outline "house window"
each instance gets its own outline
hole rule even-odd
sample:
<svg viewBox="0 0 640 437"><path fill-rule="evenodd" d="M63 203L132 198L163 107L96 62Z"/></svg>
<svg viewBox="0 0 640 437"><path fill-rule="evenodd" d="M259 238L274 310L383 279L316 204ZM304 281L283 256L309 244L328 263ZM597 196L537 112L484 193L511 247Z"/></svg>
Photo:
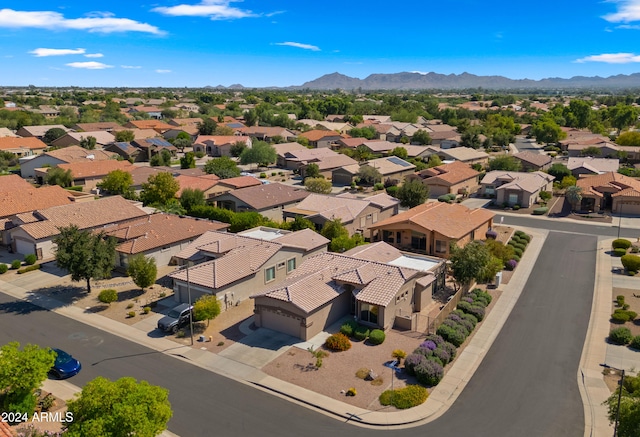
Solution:
<svg viewBox="0 0 640 437"><path fill-rule="evenodd" d="M279 262L277 265L277 269L279 270L283 268L284 268L285 264L284 260L283 262Z"/></svg>
<svg viewBox="0 0 640 437"><path fill-rule="evenodd" d="M396 244L401 244L401 235L402 235L401 231L397 231L396 234Z"/></svg>
<svg viewBox="0 0 640 437"><path fill-rule="evenodd" d="M393 243L394 241L393 232L385 230L383 230L383 241L390 243Z"/></svg>
<svg viewBox="0 0 640 437"><path fill-rule="evenodd" d="M372 222L375 223L378 221L378 213L376 212L377 213L373 213L372 218Z"/></svg>
<svg viewBox="0 0 640 437"><path fill-rule="evenodd" d="M366 303L360 303L360 317L361 321L377 324L378 322L378 318L379 308L377 305L373 305Z"/></svg>
<svg viewBox="0 0 640 437"><path fill-rule="evenodd" d="M289 273L294 270L295 270L296 266L296 259L294 258L287 260L287 273Z"/></svg>
<svg viewBox="0 0 640 437"><path fill-rule="evenodd" d="M275 280L275 266L273 266L266 269L265 270L265 283L271 282L271 281Z"/></svg>
<svg viewBox="0 0 640 437"><path fill-rule="evenodd" d="M438 253L446 253L447 251L447 241L441 240L436 240L435 243L435 252Z"/></svg>
<svg viewBox="0 0 640 437"><path fill-rule="evenodd" d="M361 217L360 220L360 227L363 228L366 226L366 217Z"/></svg>

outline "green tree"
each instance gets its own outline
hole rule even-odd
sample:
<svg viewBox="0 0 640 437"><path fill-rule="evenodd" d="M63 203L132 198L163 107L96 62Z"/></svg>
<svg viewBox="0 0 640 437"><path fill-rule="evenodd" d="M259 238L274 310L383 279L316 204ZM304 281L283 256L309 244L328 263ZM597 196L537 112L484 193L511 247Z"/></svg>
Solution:
<svg viewBox="0 0 640 437"><path fill-rule="evenodd" d="M596 157L601 156L601 150L597 147L593 146L589 146L581 150L580 153L581 156Z"/></svg>
<svg viewBox="0 0 640 437"><path fill-rule="evenodd" d="M103 377L99 377L86 384L77 398L68 402L68 411L72 413L74 420L68 423L65 436L72 437L100 437L104 436L121 437L129 436L154 437L163 431L172 415L171 405L168 399L168 390L158 386L154 386L145 381L138 382L133 378L127 377L112 381Z"/></svg>
<svg viewBox="0 0 640 437"><path fill-rule="evenodd" d="M246 211L235 213L232 217L230 223L229 231L235 233L239 232L259 226L262 226L266 221L265 217L256 212L252 211Z"/></svg>
<svg viewBox="0 0 640 437"><path fill-rule="evenodd" d="M241 172L236 163L229 157L223 156L223 157L211 159L205 163L204 167L204 171L208 174L213 174L217 175L220 179L224 179L236 177L240 176Z"/></svg>
<svg viewBox="0 0 640 437"><path fill-rule="evenodd" d="M218 316L221 312L220 305L216 296L214 295L205 295L201 297L194 303L193 314L196 321L200 321L207 320L207 326L209 326L210 321Z"/></svg>
<svg viewBox="0 0 640 437"><path fill-rule="evenodd" d="M320 170L318 164L312 162L307 165L305 171L305 178L317 178L321 177Z"/></svg>
<svg viewBox="0 0 640 437"><path fill-rule="evenodd" d="M429 195L429 188L421 180L412 178L405 181L397 191L396 196L400 201L401 206L409 208L412 208L424 203Z"/></svg>
<svg viewBox="0 0 640 437"><path fill-rule="evenodd" d="M85 149L90 150L94 150L96 147L97 141L95 137L91 136L87 136L85 139L85 137L81 137L80 146Z"/></svg>
<svg viewBox="0 0 640 437"><path fill-rule="evenodd" d="M535 122L532 126L531 135L537 139L535 140L539 143L553 144L567 137L566 134L561 128L553 119L547 118Z"/></svg>
<svg viewBox="0 0 640 437"><path fill-rule="evenodd" d="M576 185L572 185L567 188L565 192L565 197L570 204L573 212L579 205L582 199L582 189Z"/></svg>
<svg viewBox="0 0 640 437"><path fill-rule="evenodd" d="M212 119L211 118L207 118L198 124L199 135L214 135L217 127L217 123Z"/></svg>
<svg viewBox="0 0 640 437"><path fill-rule="evenodd" d="M357 233L350 237L343 235L337 237L331 240L329 247L329 250L332 252L342 253L351 249L359 245L364 244L364 240L362 236Z"/></svg>
<svg viewBox="0 0 640 437"><path fill-rule="evenodd" d="M142 190L140 197L145 206L156 204L162 205L166 204L169 200L174 198L180 187L178 182L171 173L166 172L162 172L150 176L147 182L142 184Z"/></svg>
<svg viewBox="0 0 640 437"><path fill-rule="evenodd" d="M60 128L52 128L48 130L47 130L44 135L42 139L43 142L49 145L54 141L59 138L63 136L67 133L64 129Z"/></svg>
<svg viewBox="0 0 640 437"><path fill-rule="evenodd" d="M243 150L240 156L240 162L242 165L255 164L266 166L275 162L277 158L277 154L273 146L263 141L255 141L251 148L247 148Z"/></svg>
<svg viewBox="0 0 640 437"><path fill-rule="evenodd" d="M618 104L612 108L608 111L611 123L612 126L618 129L619 132L628 127L634 125L637 121L637 112L635 108L627 105Z"/></svg>
<svg viewBox="0 0 640 437"><path fill-rule="evenodd" d="M181 138L179 135L185 132L182 132L174 139L172 144L182 152L183 152L186 147L190 147L192 144L192 142L190 138Z"/></svg>
<svg viewBox="0 0 640 437"><path fill-rule="evenodd" d="M461 145L465 147L469 147L474 149L478 149L482 146L481 133L477 128L473 127L466 130L461 136Z"/></svg>
<svg viewBox="0 0 640 437"><path fill-rule="evenodd" d="M487 246L478 241L472 241L460 249L456 244L452 244L450 250L451 253L449 259L453 276L458 284L464 286L468 286L475 280L479 280L484 272L492 257Z"/></svg>
<svg viewBox="0 0 640 437"><path fill-rule="evenodd" d="M90 231L81 230L75 225L59 228L59 234L53 238L53 242L56 246L55 251L56 266L70 272L72 281L86 280L87 292L91 292L90 279L101 279L109 277L114 266L116 254L115 249L118 241L114 238L105 236L104 232L95 233Z"/></svg>
<svg viewBox="0 0 640 437"><path fill-rule="evenodd" d="M366 126L361 128L355 128L350 130L349 133L350 136L356 138L365 138L368 140L377 139L378 135L374 127L370 126Z"/></svg>
<svg viewBox="0 0 640 437"><path fill-rule="evenodd" d="M547 170L547 174L553 175L556 181L562 181L563 178L567 176L571 176L571 171L564 164L560 163L555 163Z"/></svg>
<svg viewBox="0 0 640 437"><path fill-rule="evenodd" d="M611 423L618 420L617 437L637 437L640 433L640 378L632 376L626 376L623 385L618 387L614 393L612 393L605 403L608 410L608 417ZM618 401L620 398L620 407L618 415Z"/></svg>
<svg viewBox="0 0 640 437"><path fill-rule="evenodd" d="M174 198L168 200L165 204L158 204L160 203L151 204L150 206L154 207L157 211L162 212L167 214L182 215L186 214L187 212L185 208L183 208L179 200Z"/></svg>
<svg viewBox="0 0 640 437"><path fill-rule="evenodd" d="M304 181L304 185L307 190L313 193L326 194L330 194L332 190L332 182L323 178L311 178L307 177Z"/></svg>
<svg viewBox="0 0 640 437"><path fill-rule="evenodd" d="M180 163L181 169L195 168L196 167L195 154L192 152L188 152L181 158L180 159Z"/></svg>
<svg viewBox="0 0 640 437"><path fill-rule="evenodd" d="M139 254L132 257L129 262L126 272L132 279L134 283L144 291L144 289L154 284L157 277L157 268L155 259L152 257L146 257L141 254Z"/></svg>
<svg viewBox="0 0 640 437"><path fill-rule="evenodd" d="M572 127L583 128L588 127L592 119L592 113L591 104L586 101L578 99L572 99L568 107L569 112L573 115L574 123L571 124Z"/></svg>
<svg viewBox="0 0 640 437"><path fill-rule="evenodd" d="M505 129L498 129L493 132L492 139L494 144L502 148L508 148L509 144L515 142L515 135L511 132Z"/></svg>
<svg viewBox="0 0 640 437"><path fill-rule="evenodd" d="M230 150L231 156L235 157L239 157L246 148L248 147L246 142L242 141L237 141L231 146Z"/></svg>
<svg viewBox="0 0 640 437"><path fill-rule="evenodd" d="M198 206L205 205L205 196L203 191L199 189L187 188L182 190L180 197L180 202L183 208L189 213L194 207Z"/></svg>
<svg viewBox="0 0 640 437"><path fill-rule="evenodd" d="M58 167L54 167L49 169L45 177L45 183L49 185L58 185L62 187L70 187L73 183L73 176L70 169L64 170Z"/></svg>
<svg viewBox="0 0 640 437"><path fill-rule="evenodd" d="M623 146L640 147L640 132L636 131L628 131L619 135L616 140L616 144Z"/></svg>
<svg viewBox="0 0 640 437"><path fill-rule="evenodd" d="M150 161L149 161L151 166L163 166L167 167L171 166L171 157L172 159L171 153L167 150L163 150L159 153L157 153L151 157Z"/></svg>
<svg viewBox="0 0 640 437"><path fill-rule="evenodd" d="M519 171L521 168L521 162L513 156L504 154L503 155L499 155L492 159L489 163L489 170L491 171L495 170L508 171Z"/></svg>
<svg viewBox="0 0 640 437"><path fill-rule="evenodd" d="M28 344L21 349L19 342L10 342L0 347L0 393L4 393L0 398L4 400L0 406L0 410L32 414L36 401L34 392L47 378L48 373L55 361L56 353L50 349Z"/></svg>
<svg viewBox="0 0 640 437"><path fill-rule="evenodd" d="M573 176L565 176L560 183L560 188L564 189L576 185L577 179Z"/></svg>
<svg viewBox="0 0 640 437"><path fill-rule="evenodd" d="M116 142L130 142L135 140L135 135L133 131L131 130L122 130L115 133L115 138Z"/></svg>
<svg viewBox="0 0 640 437"><path fill-rule="evenodd" d="M395 148L389 152L389 156L394 156L398 157L402 159L407 159L408 157L408 153L406 148L402 147L397 147Z"/></svg>
<svg viewBox="0 0 640 437"><path fill-rule="evenodd" d="M335 218L324 223L321 231L321 235L330 240L340 237L344 236L349 237L348 231L342 224L340 218Z"/></svg>
<svg viewBox="0 0 640 437"><path fill-rule="evenodd" d="M130 173L122 170L115 170L108 173L101 182L97 184L99 188L106 191L111 194L122 195L127 198L133 198L133 191L132 187L133 183L133 179Z"/></svg>
<svg viewBox="0 0 640 437"><path fill-rule="evenodd" d="M361 184L368 185L373 185L377 182L382 181L382 175L378 169L369 165L362 165L359 169L357 176Z"/></svg>
<svg viewBox="0 0 640 437"><path fill-rule="evenodd" d="M302 216L297 215L293 222L288 222L288 229L292 231L297 231L305 229L310 229L315 230L316 228L315 224L311 220L307 219Z"/></svg>
<svg viewBox="0 0 640 437"><path fill-rule="evenodd" d="M442 161L438 155L436 154L432 154L431 156L430 154L427 164L427 168L431 168L436 167L442 165Z"/></svg>
<svg viewBox="0 0 640 437"><path fill-rule="evenodd" d="M432 143L432 139L427 131L420 129L414 133L414 134L411 139L411 142L416 144L423 145L429 145Z"/></svg>

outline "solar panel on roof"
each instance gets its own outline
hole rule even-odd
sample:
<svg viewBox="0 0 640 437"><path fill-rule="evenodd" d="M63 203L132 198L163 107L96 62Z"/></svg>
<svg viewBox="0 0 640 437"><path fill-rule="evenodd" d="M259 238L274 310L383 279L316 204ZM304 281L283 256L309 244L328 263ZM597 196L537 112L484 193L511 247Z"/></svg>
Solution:
<svg viewBox="0 0 640 437"><path fill-rule="evenodd" d="M148 142L154 145L158 146L162 146L167 147L171 146L171 143L163 139L157 138L148 138L147 141Z"/></svg>
<svg viewBox="0 0 640 437"><path fill-rule="evenodd" d="M245 127L240 123L227 123L226 125L231 128L240 128Z"/></svg>
<svg viewBox="0 0 640 437"><path fill-rule="evenodd" d="M413 165L397 157L389 157L388 160L389 161L397 165L399 165L403 167L408 167Z"/></svg>
<svg viewBox="0 0 640 437"><path fill-rule="evenodd" d="M125 151L130 147L130 144L127 142L116 142L115 145L122 150Z"/></svg>

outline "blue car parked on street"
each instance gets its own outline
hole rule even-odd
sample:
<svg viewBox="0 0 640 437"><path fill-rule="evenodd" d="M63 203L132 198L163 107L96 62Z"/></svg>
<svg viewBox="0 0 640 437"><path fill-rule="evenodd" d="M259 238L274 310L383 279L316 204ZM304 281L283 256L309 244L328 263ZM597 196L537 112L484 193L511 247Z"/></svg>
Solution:
<svg viewBox="0 0 640 437"><path fill-rule="evenodd" d="M65 379L73 376L79 373L81 369L81 363L69 354L59 349L53 349L56 354L55 362L49 373L50 376L57 379Z"/></svg>

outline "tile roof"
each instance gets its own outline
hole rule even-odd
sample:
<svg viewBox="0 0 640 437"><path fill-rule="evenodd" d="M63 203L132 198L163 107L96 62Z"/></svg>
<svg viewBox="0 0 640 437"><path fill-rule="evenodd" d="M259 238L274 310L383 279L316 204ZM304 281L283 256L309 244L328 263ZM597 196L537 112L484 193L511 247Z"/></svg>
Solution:
<svg viewBox="0 0 640 437"><path fill-rule="evenodd" d="M117 156L117 154L100 150L87 150L79 146L70 146L61 149L53 150L43 153L46 155L54 157L67 163L90 160L110 160Z"/></svg>
<svg viewBox="0 0 640 437"><path fill-rule="evenodd" d="M106 131L114 129L120 127L119 123L113 122L97 122L95 123L78 123L73 127L79 131L89 132L96 131Z"/></svg>
<svg viewBox="0 0 640 437"><path fill-rule="evenodd" d="M276 154L281 156L288 152L291 152L303 150L307 150L307 148L299 143L295 142L288 142L286 143L274 144L273 146L276 151Z"/></svg>
<svg viewBox="0 0 640 437"><path fill-rule="evenodd" d="M507 190L507 189L524 191L530 193L534 193L554 180L554 177L546 173L540 171L532 172L521 172L499 171L495 170L487 173L483 178L481 182L483 185L492 184L499 182L505 183L496 188L498 190Z"/></svg>
<svg viewBox="0 0 640 437"><path fill-rule="evenodd" d="M329 137L343 137L339 132L328 130L323 130L315 129L299 134L300 137L306 138L310 141L318 141L324 138Z"/></svg>
<svg viewBox="0 0 640 437"><path fill-rule="evenodd" d="M189 217L181 217L171 214L156 213L140 219L103 228L107 234L115 237L121 242L115 249L121 253L136 254L184 241L194 239L207 232L226 229L228 224L215 221L201 220Z"/></svg>
<svg viewBox="0 0 640 437"><path fill-rule="evenodd" d="M217 179L201 177L193 176L182 175L178 175L175 179L179 182L180 186L180 190L176 193L176 197L180 197L184 189L188 188L192 189L196 189L200 190L204 192L208 190L219 183Z"/></svg>
<svg viewBox="0 0 640 437"><path fill-rule="evenodd" d="M44 149L48 146L39 139L35 137L18 137L7 136L3 137L0 137L0 150L7 150L25 148L32 150L40 150Z"/></svg>
<svg viewBox="0 0 640 437"><path fill-rule="evenodd" d="M345 138L338 140L338 143L346 147L351 148L355 148L360 145L364 144L364 143L369 141L369 140L365 138L358 137L356 138Z"/></svg>
<svg viewBox="0 0 640 437"><path fill-rule="evenodd" d="M175 118L169 121L168 125L169 124L182 127L183 126L196 126L201 123L202 123L203 119L199 118L195 117L197 118Z"/></svg>
<svg viewBox="0 0 640 437"><path fill-rule="evenodd" d="M286 234L285 234L273 240L287 247L302 249L306 251L310 251L327 245L330 241L318 233L310 229L304 229Z"/></svg>
<svg viewBox="0 0 640 437"><path fill-rule="evenodd" d="M115 141L115 137L112 133L102 130L96 131L74 132L69 132L65 135L55 140L52 144L53 146L57 141L61 142L61 138L70 137L74 139L79 142L86 138L90 136L94 137L96 140L96 144L100 145L104 145L109 144Z"/></svg>
<svg viewBox="0 0 640 437"><path fill-rule="evenodd" d="M29 184L30 188L4 192L0 191L0 217L8 217L13 215L56 206L69 204L73 203L73 195L68 191L61 187L56 185L50 186L43 186L37 189ZM0 178L0 189L4 188L1 182L6 177Z"/></svg>
<svg viewBox="0 0 640 437"><path fill-rule="evenodd" d="M268 137L281 136L286 139L287 138L295 136L290 130L280 127L273 127L253 126L250 127L236 129L246 135L252 136L266 136Z"/></svg>
<svg viewBox="0 0 640 437"><path fill-rule="evenodd" d="M158 132L152 129L143 129L122 127L114 128L113 132L129 131L133 132L134 140L138 140L143 139L158 137Z"/></svg>
<svg viewBox="0 0 640 437"><path fill-rule="evenodd" d="M628 188L614 194L612 194L612 197L640 197L640 190L638 189L632 188Z"/></svg>
<svg viewBox="0 0 640 437"><path fill-rule="evenodd" d="M55 125L44 125L22 126L18 131L25 131L30 135L36 137L41 137L45 135L47 131L54 128L58 128L64 130L65 132L69 132L71 130L63 125L59 124Z"/></svg>
<svg viewBox="0 0 640 437"><path fill-rule="evenodd" d="M166 123L158 120L132 120L127 122L125 126L141 129L152 129L156 131L160 131L174 129L172 128L176 127Z"/></svg>
<svg viewBox="0 0 640 437"><path fill-rule="evenodd" d="M426 169L418 173L424 179L427 184L432 183L439 183L450 186L463 182L470 179L478 177L480 173L472 168L466 163L459 161L455 161L455 162Z"/></svg>
<svg viewBox="0 0 640 437"><path fill-rule="evenodd" d="M145 216L145 212L131 202L119 196L111 196L88 202L74 203L68 205L56 206L35 211L33 215L37 220L20 226L26 233L36 240L54 236L58 234L58 227L76 225L81 229L90 229L140 217Z"/></svg>
<svg viewBox="0 0 640 437"><path fill-rule="evenodd" d="M619 192L631 188L636 190L640 190L640 181L615 172L602 173L604 174L585 177L577 180L576 185L582 189L583 193L588 193L593 194L599 197L603 195L599 192L603 189L613 189Z"/></svg>
<svg viewBox="0 0 640 437"><path fill-rule="evenodd" d="M407 171L411 171L415 169L415 165L412 164L400 158L393 156L369 160L363 165L368 165L377 169L383 176L400 172Z"/></svg>
<svg viewBox="0 0 640 437"><path fill-rule="evenodd" d="M238 177L223 179L219 181L219 185L227 186L231 188L236 189L251 187L262 185L259 179L251 176L240 176Z"/></svg>
<svg viewBox="0 0 640 437"><path fill-rule="evenodd" d="M388 152L398 147L404 146L400 143L393 143L388 141L378 140L374 140L368 141L362 144L373 152L382 153Z"/></svg>
<svg viewBox="0 0 640 437"><path fill-rule="evenodd" d="M112 171L119 170L130 172L135 167L127 161L109 160L99 160L95 161L82 161L56 165L63 170L70 170L74 179L95 178L103 177Z"/></svg>
<svg viewBox="0 0 640 437"><path fill-rule="evenodd" d="M437 232L449 238L456 239L460 238L492 219L495 215L494 213L484 209L470 209L460 204L450 204L442 202L430 202L418 206L372 225L370 228L376 229L399 224L413 224L421 227L427 230Z"/></svg>
<svg viewBox="0 0 640 437"><path fill-rule="evenodd" d="M319 160L326 157L339 155L338 153L328 148L322 148L310 149L306 148L292 150L285 152L284 156L287 160L294 161L310 161Z"/></svg>
<svg viewBox="0 0 640 437"><path fill-rule="evenodd" d="M237 142L242 142L247 143L252 139L248 136L232 135L199 135L194 142L194 144L204 144L210 141L214 146L219 146L231 144L233 145Z"/></svg>
<svg viewBox="0 0 640 437"><path fill-rule="evenodd" d="M619 165L619 159L602 158L584 157L569 157L567 164L567 168L570 170L574 170L580 168L585 168L595 173L617 172Z"/></svg>
<svg viewBox="0 0 640 437"><path fill-rule="evenodd" d="M13 137L17 137L17 135L11 130L5 127L0 127L0 137L6 137L8 136Z"/></svg>
<svg viewBox="0 0 640 437"><path fill-rule="evenodd" d="M0 175L0 193L22 191L35 190L35 187L20 176L12 174L7 175Z"/></svg>
<svg viewBox="0 0 640 437"><path fill-rule="evenodd" d="M303 214L307 217L313 217L318 216L327 220L331 220L337 218L341 219L342 223L351 223L370 204L365 199L360 199L340 197L311 193L295 207L286 209L286 211Z"/></svg>
<svg viewBox="0 0 640 437"><path fill-rule="evenodd" d="M250 187L232 191L220 196L229 196L234 197L258 211L265 209L300 201L308 196L310 193L304 189L296 188L286 185L278 183L269 184Z"/></svg>
<svg viewBox="0 0 640 437"><path fill-rule="evenodd" d="M552 159L551 157L545 154L539 153L535 153L528 151L523 151L512 156L524 162L540 167L544 166L551 163Z"/></svg>
<svg viewBox="0 0 640 437"><path fill-rule="evenodd" d="M447 149L441 149L437 147L433 146L429 146L429 148L439 155L442 155L449 159L453 159L464 162L474 160L488 159L489 155L485 152L483 150L479 150L467 147L458 147Z"/></svg>

